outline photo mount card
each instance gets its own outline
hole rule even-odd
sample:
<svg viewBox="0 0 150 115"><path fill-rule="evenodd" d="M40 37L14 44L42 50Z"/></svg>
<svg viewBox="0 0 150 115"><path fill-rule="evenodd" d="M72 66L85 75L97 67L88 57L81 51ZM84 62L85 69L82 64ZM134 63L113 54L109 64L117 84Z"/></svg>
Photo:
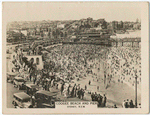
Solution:
<svg viewBox="0 0 150 115"><path fill-rule="evenodd" d="M149 11L149 2L143 2L73 2L3 2L2 19L2 58L3 62L2 81L2 98L3 104L2 108L3 114L99 114L132 113L136 114L149 113Z"/></svg>

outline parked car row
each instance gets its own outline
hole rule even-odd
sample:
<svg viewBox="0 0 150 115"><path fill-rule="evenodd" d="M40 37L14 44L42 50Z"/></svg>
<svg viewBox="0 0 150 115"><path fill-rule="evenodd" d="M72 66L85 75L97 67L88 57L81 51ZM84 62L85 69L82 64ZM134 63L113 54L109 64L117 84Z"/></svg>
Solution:
<svg viewBox="0 0 150 115"><path fill-rule="evenodd" d="M13 86L18 88L20 90L21 89L25 89L25 85L26 81L21 77L15 77L13 81Z"/></svg>
<svg viewBox="0 0 150 115"><path fill-rule="evenodd" d="M19 90L23 90L23 92L15 93L14 92L13 99L12 105L13 104L15 108L55 108L55 101L56 101L60 100L57 97L57 92L53 92L42 90L41 89L38 85L30 83L28 83L21 77L16 76L19 74L9 74L9 78L8 76L7 81L11 81L9 82L14 84L12 85ZM32 96L36 97L34 98L36 99L32 100ZM32 101L34 101L35 105L34 106Z"/></svg>
<svg viewBox="0 0 150 115"><path fill-rule="evenodd" d="M19 74L19 72L13 73L15 72L7 72L7 82L13 83L14 78Z"/></svg>
<svg viewBox="0 0 150 115"><path fill-rule="evenodd" d="M24 92L14 93L13 97L13 101L12 104L14 105L15 109L16 107L21 108L55 108L55 101L59 101L58 100L56 97L56 95L58 94L54 93L48 91L42 90L35 92L34 96L35 95L34 103L36 103L35 106L32 104L32 100L33 101L31 97L31 96Z"/></svg>
<svg viewBox="0 0 150 115"><path fill-rule="evenodd" d="M23 92L18 92L20 93L14 93L13 97L13 101L12 104L16 107L17 106L19 108L31 108L31 105L30 98L31 100L30 96Z"/></svg>

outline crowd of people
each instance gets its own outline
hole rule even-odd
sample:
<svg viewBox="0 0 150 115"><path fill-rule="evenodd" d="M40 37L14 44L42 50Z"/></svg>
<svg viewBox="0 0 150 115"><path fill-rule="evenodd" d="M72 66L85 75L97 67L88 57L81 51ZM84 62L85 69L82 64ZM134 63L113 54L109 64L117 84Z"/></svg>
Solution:
<svg viewBox="0 0 150 115"><path fill-rule="evenodd" d="M55 62L55 68L60 68L60 71L57 72L61 75L59 76L71 76L68 78L73 77L80 77L78 78L86 77L88 73L92 73L95 77L97 76L95 71L95 75L93 71L94 67L97 67L100 72L100 60L103 59L104 59L104 57L101 51L103 48L103 52L107 51L107 49L105 49L100 46L88 45L88 48L87 45L62 45L57 47L52 50L49 51L51 51L47 56L47 60L45 61L49 62L50 60L54 62Z"/></svg>
<svg viewBox="0 0 150 115"><path fill-rule="evenodd" d="M127 100L124 100L122 104L122 107L125 108L135 108L136 107L133 102L133 100L130 100L130 102L128 98ZM141 103L139 103L138 108L141 108Z"/></svg>
<svg viewBox="0 0 150 115"><path fill-rule="evenodd" d="M60 67L65 68L66 71L67 69L67 72L63 71L62 70L60 74L69 72L71 75L71 77L78 77L79 79L85 76L85 77L89 75L89 73L92 74L93 80L97 79L96 80L96 81L101 80L105 81L105 78L107 78L107 84L108 84L114 80L114 79L122 83L126 82L130 83L134 86L135 75L136 76L138 76L138 86L140 89L141 77L141 58L140 54L141 52L139 47L120 47L114 48L116 47L106 48L101 47L103 46L85 45L64 45L66 46L61 46L57 47L50 52L53 54L49 54L49 55L48 59L52 60L58 64L59 65L60 63ZM98 73L100 72L101 68L103 68L104 74L104 78L99 78L99 74ZM107 87L109 85L106 85L106 89Z"/></svg>
<svg viewBox="0 0 150 115"><path fill-rule="evenodd" d="M106 107L107 98L104 93L104 96L101 95L96 93L97 92L93 93L92 92L91 97L92 101L97 101L98 103L98 107Z"/></svg>
<svg viewBox="0 0 150 115"><path fill-rule="evenodd" d="M83 88L80 88L80 84L76 85L75 83L73 87L71 87L70 83L68 87L65 86L65 84L64 82L61 86L61 95L65 95L65 97L67 93L67 97L76 97L80 99L84 99L84 94L85 92Z"/></svg>
<svg viewBox="0 0 150 115"><path fill-rule="evenodd" d="M82 77L87 76L88 73L91 72L95 78L98 77L98 73L99 73L101 68L103 68L106 78L109 78L109 82L111 82L112 77L119 77L118 81L124 82L122 81L130 82L133 86L134 84L134 80L135 76L138 76L138 84L140 84L141 80L141 63L140 48L136 47L135 48L129 47L123 47L113 48L115 47L107 48L103 48L102 46L86 45L66 45L64 46L59 46L53 49L46 59L51 60L56 63L55 64L56 66L61 68L60 75L62 74L62 76L66 76L77 77L75 76Z"/></svg>
<svg viewBox="0 0 150 115"><path fill-rule="evenodd" d="M139 82L140 84L141 76L141 65L140 48L122 47L115 48L113 47L108 47L92 45L77 44L71 45L66 45L60 45L59 46L48 49L46 50L49 50L49 54L44 56L45 60L45 63L47 63L52 66L47 71L45 68L41 71L36 70L36 64L33 63L33 60L27 60L21 49L16 50L16 54L17 54L13 61L14 64L20 73L25 71L28 73L26 77L26 79L33 82L34 84L41 85L44 91L45 90L50 91L50 88L55 88L60 90L62 95L65 97L76 97L80 99L84 99L86 91L87 91L87 86L86 84L84 88L79 85L75 85L80 79L85 78L90 75L93 76L90 78L97 81L97 82L101 80L105 83L107 78L107 83L108 84L113 81L114 77L118 78L118 81L123 82L123 80L125 80L130 83L133 76L134 78L135 74L138 76ZM107 99L105 95L103 96L96 92L94 93L90 93L92 102L93 101L97 101L98 103L98 107L105 107ZM97 86L97 90L101 89ZM98 73L102 73L103 70L103 75ZM76 83L71 83L73 82L71 81L76 82ZM58 82L61 80L63 82ZM90 84L91 80L90 82L89 80L89 86ZM116 107L115 104L114 107ZM24 76L26 75L25 73Z"/></svg>
<svg viewBox="0 0 150 115"><path fill-rule="evenodd" d="M136 48L126 47L120 47L116 48L111 48L111 51L109 52L108 59L107 59L109 64L110 64L108 68L111 72L113 76L117 76L118 77L118 81L121 82L127 82L134 86L135 78L136 76L138 79L138 85L139 83L138 87L140 88L141 78L141 63L140 48L134 47Z"/></svg>

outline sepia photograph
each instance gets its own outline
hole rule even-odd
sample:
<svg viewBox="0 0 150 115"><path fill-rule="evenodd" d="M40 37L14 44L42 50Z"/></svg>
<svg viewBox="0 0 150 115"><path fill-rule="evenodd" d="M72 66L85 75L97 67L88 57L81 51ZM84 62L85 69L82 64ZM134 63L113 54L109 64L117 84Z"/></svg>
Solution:
<svg viewBox="0 0 150 115"><path fill-rule="evenodd" d="M37 113L96 113L131 113L135 112L144 113L148 112L149 93L148 54L148 34L148 2L3 2L3 66L5 70L3 70L3 113ZM64 108L65 111L61 110Z"/></svg>

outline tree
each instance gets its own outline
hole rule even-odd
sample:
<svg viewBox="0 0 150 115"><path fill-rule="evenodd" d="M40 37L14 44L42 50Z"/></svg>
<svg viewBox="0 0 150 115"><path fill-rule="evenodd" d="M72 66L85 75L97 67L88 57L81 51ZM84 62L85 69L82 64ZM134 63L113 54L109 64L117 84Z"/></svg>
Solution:
<svg viewBox="0 0 150 115"><path fill-rule="evenodd" d="M8 31L7 34L7 41L9 37L10 39L11 37L11 41L16 42L21 40L25 40L25 38L26 38L24 34L20 32L10 31Z"/></svg>
<svg viewBox="0 0 150 115"><path fill-rule="evenodd" d="M95 22L94 27L98 27L99 23Z"/></svg>

